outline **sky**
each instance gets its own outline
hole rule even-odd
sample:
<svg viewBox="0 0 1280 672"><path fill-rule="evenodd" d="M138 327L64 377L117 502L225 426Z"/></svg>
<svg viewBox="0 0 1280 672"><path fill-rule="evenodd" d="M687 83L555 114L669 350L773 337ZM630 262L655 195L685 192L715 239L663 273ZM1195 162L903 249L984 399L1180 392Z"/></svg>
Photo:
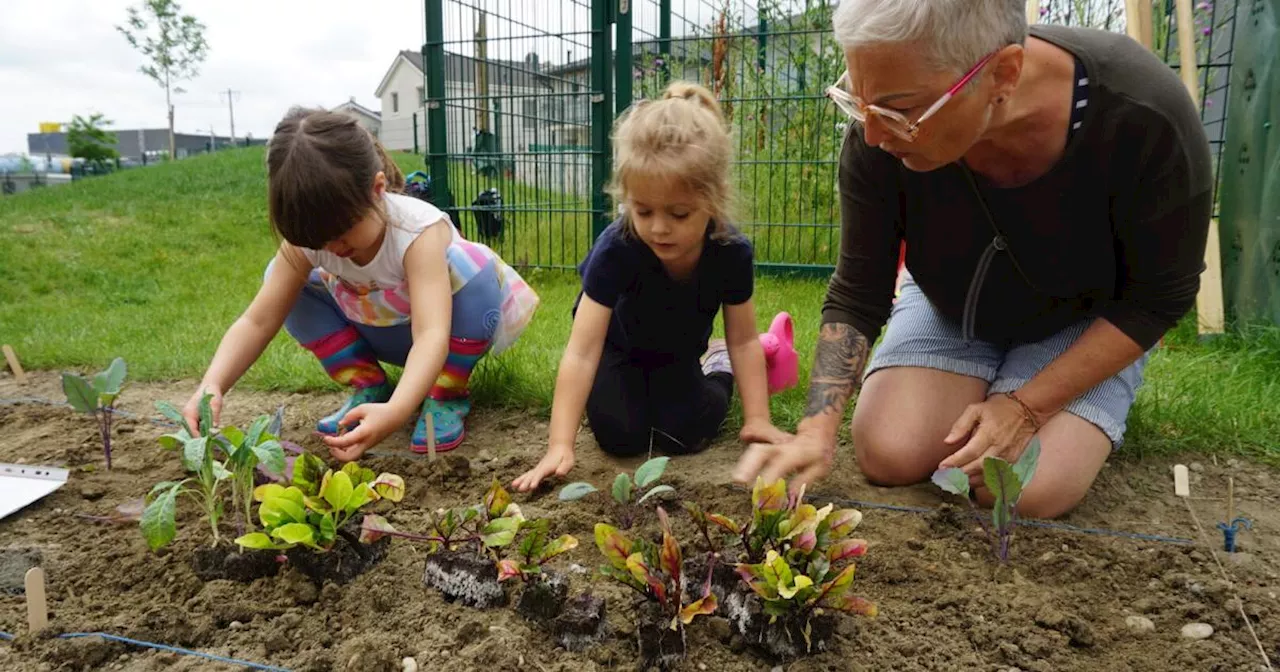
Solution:
<svg viewBox="0 0 1280 672"><path fill-rule="evenodd" d="M423 0L309 0L305 3L288 0L184 0L182 10L205 23L209 54L197 77L180 85L188 92L175 97L176 128L179 132L229 134L229 116L226 89L237 91L234 108L236 134L265 138L291 105L334 106L352 98L375 111L381 107L373 92L401 49L419 50L423 41ZM114 122L113 129L160 128L167 126L163 89L137 69L145 61L113 26L125 23L127 8L137 0L4 0L0 18L0 154L27 151L27 134L37 132L40 121L68 122L74 114L100 112Z"/></svg>

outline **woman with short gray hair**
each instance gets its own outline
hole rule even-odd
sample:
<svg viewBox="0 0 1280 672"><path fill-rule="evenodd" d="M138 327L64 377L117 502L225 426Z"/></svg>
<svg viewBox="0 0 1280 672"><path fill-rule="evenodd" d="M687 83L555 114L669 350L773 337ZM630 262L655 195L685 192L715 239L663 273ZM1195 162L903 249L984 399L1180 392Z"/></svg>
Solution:
<svg viewBox="0 0 1280 672"><path fill-rule="evenodd" d="M841 254L825 300L806 413L791 443L751 446L734 475L744 482L799 472L795 482L813 482L829 473L846 403L860 389L851 429L858 466L873 484L902 485L924 481L939 467L960 467L969 474L981 501L989 500L981 479L984 456L1016 461L1035 435L1042 445L1038 471L1018 508L1025 517L1056 517L1080 503L1112 450L1120 445L1149 349L1190 310L1197 294L1212 206L1213 176L1208 144L1195 106L1177 77L1153 54L1123 35L1091 29L1026 25L1024 0L843 0L834 15L834 34L844 49L848 70L827 94L852 121L839 161L838 186L842 219ZM895 302L896 263L905 243L907 271ZM868 363L869 349L887 323L882 341Z"/></svg>

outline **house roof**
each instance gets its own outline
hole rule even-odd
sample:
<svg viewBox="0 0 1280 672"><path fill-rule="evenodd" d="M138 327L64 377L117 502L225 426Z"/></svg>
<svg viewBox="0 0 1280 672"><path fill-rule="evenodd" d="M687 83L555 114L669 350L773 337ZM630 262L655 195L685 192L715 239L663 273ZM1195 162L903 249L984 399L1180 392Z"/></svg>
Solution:
<svg viewBox="0 0 1280 672"><path fill-rule="evenodd" d="M489 80L492 85L525 88L549 88L546 78L535 63L494 59L486 59ZM453 83L475 83L477 66L481 61L471 56L445 51L446 81ZM375 92L376 96L381 97L396 67L402 60L422 74L426 71L421 52L409 50L402 50L385 73Z"/></svg>
<svg viewBox="0 0 1280 672"><path fill-rule="evenodd" d="M349 110L380 121L381 117L380 113L363 106L355 101L353 96L353 98L338 105L331 109L331 111Z"/></svg>

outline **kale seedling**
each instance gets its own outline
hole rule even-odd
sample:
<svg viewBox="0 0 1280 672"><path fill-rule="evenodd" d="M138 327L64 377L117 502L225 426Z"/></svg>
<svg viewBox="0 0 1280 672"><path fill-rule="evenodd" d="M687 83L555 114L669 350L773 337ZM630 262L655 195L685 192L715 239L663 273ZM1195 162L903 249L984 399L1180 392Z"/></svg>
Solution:
<svg viewBox="0 0 1280 672"><path fill-rule="evenodd" d="M95 375L91 382L78 374L62 373L62 385L69 404L78 412L95 416L98 423L107 469L112 469L111 436L111 427L114 410L114 404L121 391L126 374L126 363L122 358L116 357L107 369Z"/></svg>
<svg viewBox="0 0 1280 672"><path fill-rule="evenodd" d="M363 507L384 498L398 503L404 495L405 485L401 476L388 473L378 474L353 462L348 463L339 471L326 470L323 461L308 452L299 456L294 465L293 484L287 487L274 482L254 489L253 498L260 503L259 515L264 531L243 535L234 541L243 548L284 550L300 545L322 553L332 549L344 525Z"/></svg>
<svg viewBox="0 0 1280 672"><path fill-rule="evenodd" d="M983 461L983 478L986 488L993 497L991 520L990 525L982 515L976 515L991 542L993 555L1000 563L1007 563L1017 518L1017 504L1035 472L1041 447L1038 437L1034 437L1015 464L1011 465L1001 458L988 456ZM935 471L931 480L944 491L964 497L976 514L975 494L971 489L969 476L960 469L954 467Z"/></svg>
<svg viewBox="0 0 1280 672"><path fill-rule="evenodd" d="M192 438L191 428L181 414L169 404L162 401L156 402L156 408L180 427L177 432L159 437L159 443L167 450L181 450L181 461L184 468L195 476L176 482L157 483L148 494L140 523L143 535L151 549L155 550L171 542L176 535L175 513L178 494L187 494L198 502L212 533L212 543L215 547L220 540L218 525L223 513L223 503L219 491L221 483L232 476L223 463L215 459L213 422L210 402L212 395L204 394L199 405L199 438ZM187 487L193 480L197 484L197 488Z"/></svg>
<svg viewBox="0 0 1280 672"><path fill-rule="evenodd" d="M618 508L618 522L621 529L629 529L633 525L643 503L650 498L658 494L675 491L673 487L663 484L652 487L661 477L669 461L669 457L660 457L650 459L638 467L633 478L625 472L619 473L613 482L611 494ZM560 501L574 501L598 490L592 484L584 482L569 483L560 490L559 497Z"/></svg>
<svg viewBox="0 0 1280 672"><path fill-rule="evenodd" d="M594 535L596 545L609 563L599 569L603 575L633 589L658 605L666 628L677 630L692 622L696 616L714 613L717 606L716 598L711 592L709 571L700 598L686 605L682 578L683 560L681 549L671 530L666 512L660 505L657 509L662 531L662 543L657 545L640 538L633 540L617 529L604 523L595 524Z"/></svg>
<svg viewBox="0 0 1280 672"><path fill-rule="evenodd" d="M226 456L225 466L231 471L232 500L241 518L242 529L253 530L252 508L257 467L261 464L272 473L282 473L285 468L285 455L278 436L268 430L272 422L270 416L262 415L253 421L246 433L233 426L221 428L214 440Z"/></svg>

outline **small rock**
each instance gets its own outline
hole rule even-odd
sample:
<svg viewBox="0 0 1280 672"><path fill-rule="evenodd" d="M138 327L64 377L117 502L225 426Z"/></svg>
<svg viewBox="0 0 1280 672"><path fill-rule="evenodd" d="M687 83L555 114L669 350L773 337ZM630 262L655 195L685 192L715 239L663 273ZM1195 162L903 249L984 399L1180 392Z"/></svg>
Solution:
<svg viewBox="0 0 1280 672"><path fill-rule="evenodd" d="M913 551L921 551L925 549L925 544L921 541L917 539L909 539L906 543L907 548Z"/></svg>
<svg viewBox="0 0 1280 672"><path fill-rule="evenodd" d="M242 622L238 621L231 621L228 627L232 630L242 630L246 626Z"/></svg>
<svg viewBox="0 0 1280 672"><path fill-rule="evenodd" d="M489 451L483 449L477 453L476 459L477 461L486 462L492 461L494 459L492 455Z"/></svg>
<svg viewBox="0 0 1280 672"><path fill-rule="evenodd" d="M1231 469L1239 469L1241 466L1241 462L1237 459L1232 458L1227 460L1227 466Z"/></svg>
<svg viewBox="0 0 1280 672"><path fill-rule="evenodd" d="M958 555L963 559L968 561L971 557L971 554L966 551L967 552L962 552Z"/></svg>
<svg viewBox="0 0 1280 672"><path fill-rule="evenodd" d="M1209 638L1214 632L1213 627L1206 623L1190 623L1183 626L1181 630L1181 635L1185 638L1195 640L1201 640Z"/></svg>
<svg viewBox="0 0 1280 672"><path fill-rule="evenodd" d="M1155 624L1148 618L1141 616L1130 616L1125 619L1125 626L1132 632L1136 634L1141 634L1155 631Z"/></svg>
<svg viewBox="0 0 1280 672"><path fill-rule="evenodd" d="M1068 553L1070 552L1070 548L1068 544L1064 544L1060 547L1063 553Z"/></svg>
<svg viewBox="0 0 1280 672"><path fill-rule="evenodd" d="M122 663L126 662L130 659L130 655L127 653L123 653L118 657L117 661Z"/></svg>
<svg viewBox="0 0 1280 672"><path fill-rule="evenodd" d="M1197 550L1193 550L1187 555L1191 560L1198 563L1203 563L1208 559L1204 554Z"/></svg>
<svg viewBox="0 0 1280 672"><path fill-rule="evenodd" d="M418 665L416 661L413 657L405 657L402 661L402 672L418 672Z"/></svg>
<svg viewBox="0 0 1280 672"><path fill-rule="evenodd" d="M89 501L95 501L102 498L106 494L106 490L102 485L91 483L83 485L80 489L80 493L83 498Z"/></svg>
<svg viewBox="0 0 1280 672"><path fill-rule="evenodd" d="M1048 562L1052 560L1054 556L1053 552L1049 551L1040 556L1039 561L1042 562Z"/></svg>
<svg viewBox="0 0 1280 672"><path fill-rule="evenodd" d="M780 665L772 667L770 671L771 672L784 672L784 668Z"/></svg>
<svg viewBox="0 0 1280 672"><path fill-rule="evenodd" d="M1189 466L1189 470L1196 472L1204 472L1204 466L1200 463L1196 462L1192 462Z"/></svg>
<svg viewBox="0 0 1280 672"><path fill-rule="evenodd" d="M699 663L697 668L701 671L703 671L707 670L707 667L705 663Z"/></svg>

